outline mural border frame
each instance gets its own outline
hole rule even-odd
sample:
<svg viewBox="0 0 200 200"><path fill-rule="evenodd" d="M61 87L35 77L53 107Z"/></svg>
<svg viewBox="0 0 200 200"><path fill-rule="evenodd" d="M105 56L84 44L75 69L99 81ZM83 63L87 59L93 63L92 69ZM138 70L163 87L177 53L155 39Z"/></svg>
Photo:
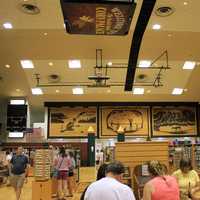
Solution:
<svg viewBox="0 0 200 200"><path fill-rule="evenodd" d="M98 107L96 106L87 106L79 104L80 105L73 106L69 105L57 106L49 106L48 109L48 118L47 122L48 120L47 129L47 139L63 139L61 138L66 139L86 139L89 137L87 136L51 136L50 133L50 110L51 108L66 107L95 107L96 109L96 133L95 138L99 138L99 114Z"/></svg>
<svg viewBox="0 0 200 200"><path fill-rule="evenodd" d="M112 106L107 106L101 105L103 106L99 106L99 114L100 112L99 123L100 128L99 131L99 138L102 139L116 138L118 136L112 135L102 135L103 128L102 127L102 113L103 107L106 108L104 107L109 107L113 109L121 107L125 107L136 108L146 109L147 113L147 128L148 130L146 135L126 135L125 133L125 137L130 138L138 137L143 138L148 138L150 135L151 128L150 125L150 106L145 106L129 105L122 105L116 106L118 105Z"/></svg>
<svg viewBox="0 0 200 200"><path fill-rule="evenodd" d="M151 130L151 138L161 138L159 137L166 138L173 138L190 137L199 137L200 133L198 132L200 131L198 127L199 127L199 118L198 113L199 111L198 107L198 103L194 102L194 104L192 105L187 105L183 103L183 104L180 103L179 105L175 104L172 103L174 102L169 102L169 104L165 104L165 105L157 103L159 104L151 106L150 111L151 111L150 118L151 124L150 122ZM176 108L185 107L189 107L194 108L195 112L195 116L196 124L195 123L196 134L179 135L174 134L172 135L156 135L154 134L153 121L153 108L156 107L164 107L162 108L167 107L165 108L172 107L178 107Z"/></svg>

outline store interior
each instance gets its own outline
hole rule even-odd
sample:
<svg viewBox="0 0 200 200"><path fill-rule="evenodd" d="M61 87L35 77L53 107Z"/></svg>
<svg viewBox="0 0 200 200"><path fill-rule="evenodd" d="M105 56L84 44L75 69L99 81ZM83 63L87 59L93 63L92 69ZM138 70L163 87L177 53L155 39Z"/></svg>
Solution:
<svg viewBox="0 0 200 200"><path fill-rule="evenodd" d="M0 200L6 200L10 195L10 200L16 200L15 192L11 185L9 170L10 162L6 157L15 155L19 147L23 147L23 154L28 157L28 176L23 186L20 200L44 200L58 199L58 181L53 175L54 159L64 147L66 155L72 153L74 161L73 175L67 186L65 199L78 200L88 185L95 181L98 169L101 164L119 161L126 167L122 182L132 189L137 200L142 200L144 186L151 178L146 167L148 161L157 160L166 167L167 174L172 175L179 167L182 158L190 160L194 170L200 175L200 86L199 82L200 72L200 29L198 25L200 1L184 0L175 1L159 0L112 0L101 1L61 0L57 1L39 0L7 0L0 3L0 134ZM190 198L196 200L200 199L200 189Z"/></svg>

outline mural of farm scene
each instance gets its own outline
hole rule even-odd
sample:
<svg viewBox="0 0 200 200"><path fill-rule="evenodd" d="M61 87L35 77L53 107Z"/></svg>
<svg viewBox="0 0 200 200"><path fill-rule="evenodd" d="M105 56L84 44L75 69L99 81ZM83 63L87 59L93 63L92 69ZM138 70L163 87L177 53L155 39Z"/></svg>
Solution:
<svg viewBox="0 0 200 200"><path fill-rule="evenodd" d="M152 110L153 136L173 136L177 135L178 136L182 136L197 135L197 131L196 112L196 108L184 107L154 107Z"/></svg>
<svg viewBox="0 0 200 200"><path fill-rule="evenodd" d="M148 126L148 119L149 121L148 112L148 108L144 108L124 107L102 107L101 110L101 136L103 137L116 136L119 128L122 129L126 136L147 136L149 131Z"/></svg>
<svg viewBox="0 0 200 200"><path fill-rule="evenodd" d="M86 107L88 108L82 107L62 107L60 108L49 108L49 137L87 137L88 131L87 131L90 126L92 126L96 133L97 116L97 112L96 107Z"/></svg>

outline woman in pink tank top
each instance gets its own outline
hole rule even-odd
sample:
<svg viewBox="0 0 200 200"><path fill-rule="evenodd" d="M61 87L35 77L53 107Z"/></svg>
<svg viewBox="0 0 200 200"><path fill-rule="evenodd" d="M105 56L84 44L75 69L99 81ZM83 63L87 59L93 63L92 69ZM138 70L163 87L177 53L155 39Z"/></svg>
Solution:
<svg viewBox="0 0 200 200"><path fill-rule="evenodd" d="M58 199L61 200L66 199L63 196L63 192L65 197L66 195L67 187L67 183L68 173L69 169L71 166L72 165L71 160L66 153L64 148L63 146L60 150L60 153L56 161L55 160L55 164L57 171L58 187Z"/></svg>
<svg viewBox="0 0 200 200"><path fill-rule="evenodd" d="M166 175L165 174L163 167L158 161L150 161L148 164L148 168L149 172L153 177L153 179L146 183L144 189L143 196L143 200L180 200L179 195L179 187L177 181L174 177Z"/></svg>

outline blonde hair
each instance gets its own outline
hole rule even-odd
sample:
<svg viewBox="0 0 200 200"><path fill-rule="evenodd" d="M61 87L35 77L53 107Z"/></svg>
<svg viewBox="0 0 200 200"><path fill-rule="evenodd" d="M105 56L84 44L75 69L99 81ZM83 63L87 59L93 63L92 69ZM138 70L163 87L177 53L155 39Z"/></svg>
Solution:
<svg viewBox="0 0 200 200"><path fill-rule="evenodd" d="M154 176L163 176L165 175L165 171L163 166L160 162L156 160L151 160L153 161L149 161L148 164L148 169L150 173Z"/></svg>

